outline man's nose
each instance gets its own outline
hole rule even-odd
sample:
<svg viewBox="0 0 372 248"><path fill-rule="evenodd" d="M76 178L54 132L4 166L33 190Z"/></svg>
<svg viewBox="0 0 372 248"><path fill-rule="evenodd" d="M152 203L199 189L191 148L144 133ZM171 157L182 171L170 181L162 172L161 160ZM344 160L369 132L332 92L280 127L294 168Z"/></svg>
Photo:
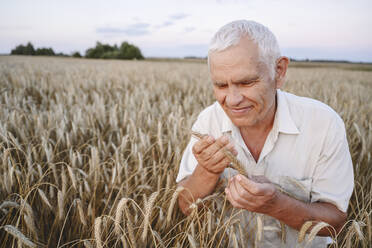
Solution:
<svg viewBox="0 0 372 248"><path fill-rule="evenodd" d="M228 106L236 106L240 104L240 103L243 99L243 97L241 93L237 87L233 85L230 87L229 88L228 93L226 97L226 102Z"/></svg>

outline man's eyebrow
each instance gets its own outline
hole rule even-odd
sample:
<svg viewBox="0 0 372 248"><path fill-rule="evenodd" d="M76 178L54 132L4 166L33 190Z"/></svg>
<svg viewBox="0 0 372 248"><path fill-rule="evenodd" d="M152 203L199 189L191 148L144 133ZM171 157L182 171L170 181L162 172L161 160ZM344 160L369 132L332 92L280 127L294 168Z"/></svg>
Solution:
<svg viewBox="0 0 372 248"><path fill-rule="evenodd" d="M259 80L259 76L247 76L249 77L242 78L233 82L235 84L237 84L247 82L253 82ZM218 86L227 84L228 83L217 81L213 81L213 84Z"/></svg>
<svg viewBox="0 0 372 248"><path fill-rule="evenodd" d="M257 81L259 78L259 76L247 76L249 77L245 77L237 80L232 83L237 83L250 82Z"/></svg>
<svg viewBox="0 0 372 248"><path fill-rule="evenodd" d="M213 84L218 86L220 85L224 85L227 83L217 81L213 81Z"/></svg>

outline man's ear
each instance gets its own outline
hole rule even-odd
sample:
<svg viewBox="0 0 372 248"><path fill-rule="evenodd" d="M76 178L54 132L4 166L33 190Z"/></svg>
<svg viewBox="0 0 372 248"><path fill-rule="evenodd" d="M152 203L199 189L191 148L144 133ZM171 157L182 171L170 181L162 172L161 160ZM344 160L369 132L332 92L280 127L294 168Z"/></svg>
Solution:
<svg viewBox="0 0 372 248"><path fill-rule="evenodd" d="M276 88L280 89L283 85L285 80L285 76L286 74L289 62L289 60L287 57L283 56L281 56L281 57L277 59L275 69L275 76Z"/></svg>

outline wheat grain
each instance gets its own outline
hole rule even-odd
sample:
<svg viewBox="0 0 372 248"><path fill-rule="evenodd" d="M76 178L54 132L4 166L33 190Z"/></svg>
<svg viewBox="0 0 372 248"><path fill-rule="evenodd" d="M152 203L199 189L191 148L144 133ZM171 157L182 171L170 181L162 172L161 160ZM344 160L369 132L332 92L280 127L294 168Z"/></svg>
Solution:
<svg viewBox="0 0 372 248"><path fill-rule="evenodd" d="M87 225L87 222L86 221L84 212L81 200L80 199L76 199L76 202L79 215L80 222L85 226Z"/></svg>
<svg viewBox="0 0 372 248"><path fill-rule="evenodd" d="M28 215L24 215L23 217L27 227L36 237L37 235L37 229L33 218Z"/></svg>
<svg viewBox="0 0 372 248"><path fill-rule="evenodd" d="M6 208L18 208L19 206L20 205L16 202L10 201L3 201L0 206L1 211L2 210Z"/></svg>
<svg viewBox="0 0 372 248"><path fill-rule="evenodd" d="M184 187L183 186L179 186L175 191L172 196L169 206L167 214L167 218L166 219L167 223L170 223L172 215L173 209L178 198L178 196L184 189Z"/></svg>
<svg viewBox="0 0 372 248"><path fill-rule="evenodd" d="M40 197L47 207L51 210L52 210L52 207L47 197L44 192L40 189L38 189L38 192Z"/></svg>
<svg viewBox="0 0 372 248"><path fill-rule="evenodd" d="M321 229L326 227L330 227L331 226L327 223L323 222L320 222L316 224L312 229L308 237L308 239L307 244L311 243L314 239L317 234Z"/></svg>
<svg viewBox="0 0 372 248"><path fill-rule="evenodd" d="M93 246L90 241L86 240L85 239L83 243L86 248L93 248Z"/></svg>
<svg viewBox="0 0 372 248"><path fill-rule="evenodd" d="M364 238L364 236L361 230L360 226L366 225L363 223L358 222L354 220L352 222L352 227L356 234L358 234L355 236L357 236L359 240L363 240Z"/></svg>
<svg viewBox="0 0 372 248"><path fill-rule="evenodd" d="M127 201L128 203L128 198L122 198L119 202L116 210L115 217L115 231L118 236L122 235L121 234L121 228L120 224L122 217L123 211L124 213L126 206Z"/></svg>
<svg viewBox="0 0 372 248"><path fill-rule="evenodd" d="M75 174L72 167L68 166L67 167L68 171L72 184L74 189L77 190L77 182Z"/></svg>
<svg viewBox="0 0 372 248"><path fill-rule="evenodd" d="M298 243L302 243L304 241L305 237L306 234L310 227L312 226L313 222L311 221L306 221L301 227L301 228L298 235Z"/></svg>
<svg viewBox="0 0 372 248"><path fill-rule="evenodd" d="M58 190L57 194L58 210L58 219L61 220L64 218L64 196L62 191Z"/></svg>
<svg viewBox="0 0 372 248"><path fill-rule="evenodd" d="M103 245L101 235L101 231L102 233L101 229L102 219L101 217L97 217L94 222L94 237L96 242L97 248L103 248Z"/></svg>
<svg viewBox="0 0 372 248"><path fill-rule="evenodd" d="M11 225L6 225L2 227L3 229L14 237L20 242L28 247L35 248L38 246L29 239L15 227Z"/></svg>
<svg viewBox="0 0 372 248"><path fill-rule="evenodd" d="M160 192L153 192L150 196L148 201L146 205L145 206L145 210L144 208L145 213L144 220L144 230L142 236L142 241L146 241L145 240L147 236L148 228L150 224L150 219L153 207L155 200L159 193Z"/></svg>

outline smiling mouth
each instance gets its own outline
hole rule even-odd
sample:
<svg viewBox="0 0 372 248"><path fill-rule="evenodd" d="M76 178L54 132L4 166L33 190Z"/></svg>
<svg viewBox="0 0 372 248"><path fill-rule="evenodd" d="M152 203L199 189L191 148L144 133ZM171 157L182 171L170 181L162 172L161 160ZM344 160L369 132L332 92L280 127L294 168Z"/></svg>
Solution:
<svg viewBox="0 0 372 248"><path fill-rule="evenodd" d="M232 113L241 114L239 113L244 113L248 111L253 107L251 106L247 106L249 107L239 108L230 108L230 110Z"/></svg>

